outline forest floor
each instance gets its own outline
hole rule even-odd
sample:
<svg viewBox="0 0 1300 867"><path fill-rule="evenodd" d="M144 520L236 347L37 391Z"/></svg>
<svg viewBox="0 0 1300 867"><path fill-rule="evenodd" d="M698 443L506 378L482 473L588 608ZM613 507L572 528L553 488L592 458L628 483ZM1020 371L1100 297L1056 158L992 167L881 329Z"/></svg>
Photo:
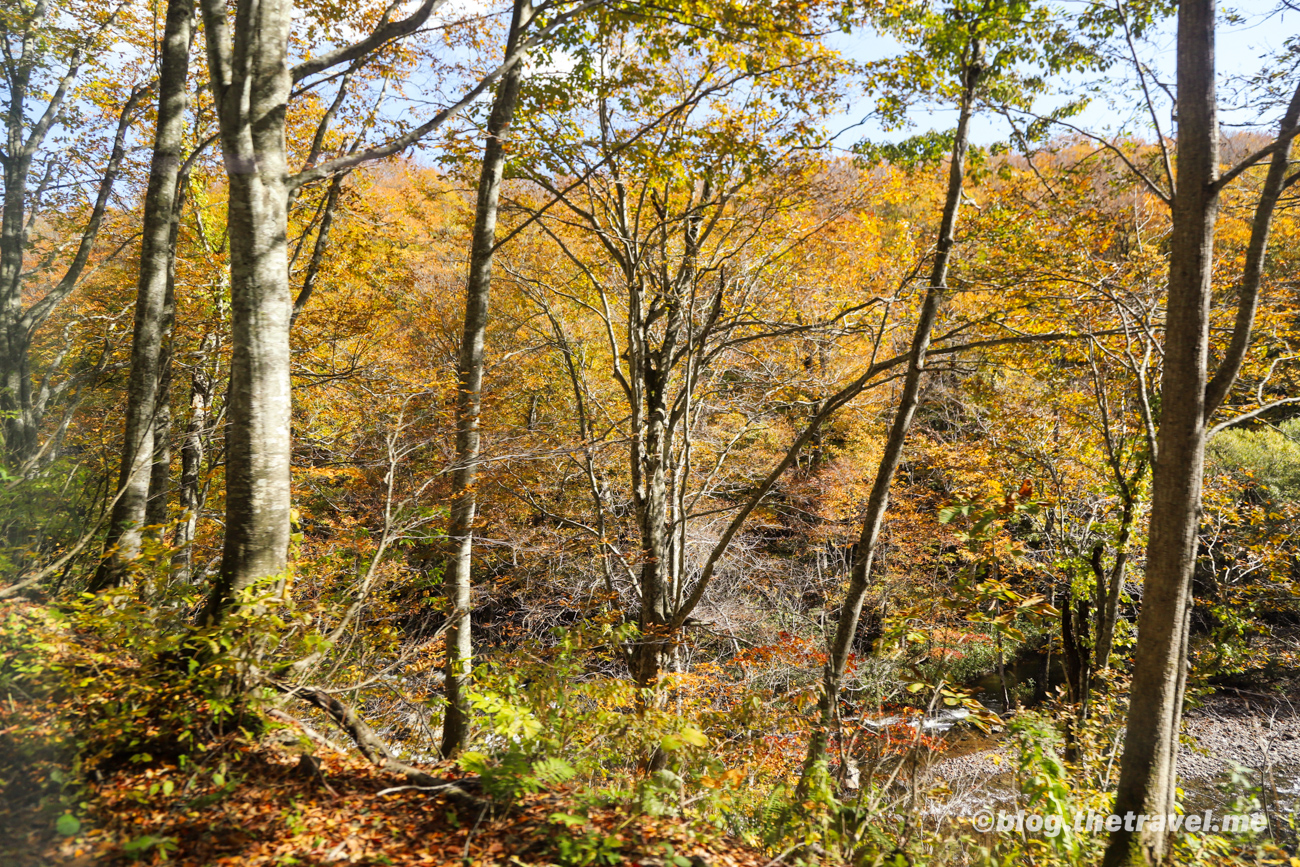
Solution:
<svg viewBox="0 0 1300 867"><path fill-rule="evenodd" d="M322 754L319 765L303 761L299 752L263 743L230 764L221 787L165 764L117 773L91 788L78 832L60 836L32 804L26 812L9 798L0 800L0 862L7 867L84 867L160 861L179 867L342 864L361 865L548 865L563 858L571 863L612 863L598 858L607 855L630 867L762 867L775 863L756 849L670 820L633 814L621 806L578 808L572 792L564 788L527 796L510 807L492 806L485 798L480 808L404 785L358 759Z"/></svg>
<svg viewBox="0 0 1300 867"><path fill-rule="evenodd" d="M419 790L375 768L316 733L320 748L312 758L295 730L274 729L259 740L227 734L191 752L188 767L149 758L146 764L83 770L75 756L85 744L68 740L67 705L24 696L20 690L0 698L0 867L81 867L143 863L203 867L336 864L537 867L555 864L618 864L630 867L775 867L781 860L689 819L650 817L636 808L633 796L598 800L575 783L521 796L508 805L492 802L451 763L426 767L430 774L460 781L465 793ZM1189 810L1223 807L1230 798L1219 790L1239 766L1251 769L1243 778L1275 799L1272 808L1295 811L1300 799L1300 677L1291 668L1280 683L1275 671L1264 682L1222 687L1185 714L1187 739L1179 760ZM1015 797L1016 748L1005 733L987 736L961 725L948 733L921 781L945 784L949 795L923 812L931 819L954 818L1006 804Z"/></svg>
<svg viewBox="0 0 1300 867"><path fill-rule="evenodd" d="M634 867L770 867L779 863L755 848L673 819L658 819L635 813L628 805L580 806L576 791L563 787L524 797L512 806L473 805L409 787L356 758L321 750L318 764L305 760L301 749L268 741L229 752L223 780L163 763L109 773L82 792L77 832L56 833L48 805L10 790L0 797L0 863L8 867L73 867L161 862L182 867L256 865L441 865L527 867L558 863L617 863ZM1204 807L1223 805L1215 787L1238 765L1269 773L1280 795L1300 801L1300 714L1287 700L1227 691L1209 697L1187 716L1187 733L1193 741L1179 759L1190 796L1205 799ZM953 793L941 812L950 818L1014 798L1014 747L998 738L956 729L930 770L931 778L946 783ZM17 733L5 727L0 709L0 747ZM431 773L456 776L452 766L430 768Z"/></svg>

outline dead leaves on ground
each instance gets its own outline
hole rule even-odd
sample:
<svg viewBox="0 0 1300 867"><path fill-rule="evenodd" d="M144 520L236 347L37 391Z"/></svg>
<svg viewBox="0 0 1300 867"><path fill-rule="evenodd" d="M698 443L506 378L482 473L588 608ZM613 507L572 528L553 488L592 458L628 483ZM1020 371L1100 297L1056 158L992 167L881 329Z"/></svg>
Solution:
<svg viewBox="0 0 1300 867"><path fill-rule="evenodd" d="M639 815L622 806L579 809L566 789L529 796L510 808L458 806L441 795L405 788L358 759L322 757L318 774L291 752L261 746L232 762L218 787L210 777L163 766L119 773L96 787L78 833L49 843L35 864L65 865L142 863L215 867L258 867L262 865L465 865L623 864L650 867L762 867L770 858L742 844L695 832L679 822Z"/></svg>

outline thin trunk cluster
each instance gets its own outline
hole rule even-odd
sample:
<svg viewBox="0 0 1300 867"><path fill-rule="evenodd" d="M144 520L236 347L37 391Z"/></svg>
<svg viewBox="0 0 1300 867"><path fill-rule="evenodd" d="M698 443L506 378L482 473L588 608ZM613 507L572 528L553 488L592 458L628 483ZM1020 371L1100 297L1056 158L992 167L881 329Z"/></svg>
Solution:
<svg viewBox="0 0 1300 867"><path fill-rule="evenodd" d="M698 359L688 311L699 277L702 211L714 201L713 183L706 176L701 187L699 205L683 221L682 260L672 280L644 281L639 273L629 283L628 354L633 398L631 465L632 495L641 543L639 579L640 601L639 624L640 636L631 656L633 678L641 687L652 687L662 671L676 669L677 640L675 624L685 577L685 539L673 529L686 526L687 517L674 495L688 483L689 467L676 465L678 456L685 460L690 448L689 394L698 372L695 368ZM726 281L721 279L711 308L720 309ZM645 282L653 283L663 295L644 299ZM662 332L656 337L655 320L663 319ZM674 380L681 378L681 395L675 393ZM725 206L725 196L716 203L719 209Z"/></svg>

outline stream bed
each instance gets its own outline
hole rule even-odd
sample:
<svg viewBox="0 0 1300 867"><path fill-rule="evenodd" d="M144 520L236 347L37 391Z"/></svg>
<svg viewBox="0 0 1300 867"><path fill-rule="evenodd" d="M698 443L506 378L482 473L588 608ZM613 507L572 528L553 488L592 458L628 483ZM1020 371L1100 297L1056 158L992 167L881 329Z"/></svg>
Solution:
<svg viewBox="0 0 1300 867"><path fill-rule="evenodd" d="M1259 702L1218 694L1185 715L1184 738L1179 754L1179 782L1185 793L1181 801L1185 813L1230 809L1238 796L1261 795L1272 813L1293 816L1300 807L1300 713L1285 701ZM986 735L962 726L948 735L948 748L929 768L931 779L945 783L952 793L942 812L955 816L1014 803L1016 795L1016 751L1004 734ZM1118 775L1118 758L1112 772Z"/></svg>

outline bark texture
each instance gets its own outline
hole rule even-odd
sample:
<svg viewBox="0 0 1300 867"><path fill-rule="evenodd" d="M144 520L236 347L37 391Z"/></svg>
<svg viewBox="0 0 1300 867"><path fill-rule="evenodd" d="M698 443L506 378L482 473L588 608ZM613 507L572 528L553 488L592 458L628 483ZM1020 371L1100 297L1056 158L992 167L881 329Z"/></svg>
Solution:
<svg viewBox="0 0 1300 867"><path fill-rule="evenodd" d="M286 60L292 9L290 0L241 1L230 24L223 0L202 0L210 72L226 172L229 179L228 226L230 245L232 360L226 440L226 524L221 568L202 617L209 622L219 621L237 603L242 590L258 580L286 571L290 525L290 378L289 327L291 307L287 252L287 207L285 119L292 78Z"/></svg>
<svg viewBox="0 0 1300 867"><path fill-rule="evenodd" d="M453 498L448 531L453 547L447 570L448 605L452 608L445 665L446 704L441 749L444 756L452 756L468 743L470 716L468 690L472 672L471 616L473 529L477 503L476 488L480 450L480 422L485 336L488 319L500 187L505 161L505 146L522 82L524 58L515 52L533 10L528 0L516 0L505 56L517 58L503 76L490 113L478 191L467 287L464 328L458 364L456 467L453 477Z"/></svg>

